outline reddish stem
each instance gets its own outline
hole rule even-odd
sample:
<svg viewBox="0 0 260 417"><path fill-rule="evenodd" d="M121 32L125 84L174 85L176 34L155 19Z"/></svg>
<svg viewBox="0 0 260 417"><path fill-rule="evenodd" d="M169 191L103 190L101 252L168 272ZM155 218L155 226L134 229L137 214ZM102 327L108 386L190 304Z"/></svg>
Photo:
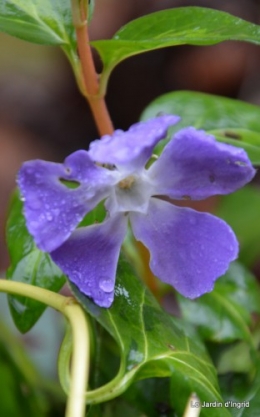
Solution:
<svg viewBox="0 0 260 417"><path fill-rule="evenodd" d="M114 130L112 122L103 96L100 93L100 89L98 75L96 72L89 40L87 18L85 10L84 1L79 3L77 0L72 2L72 10L76 32L78 51L80 59L83 79L85 90L85 96L88 101L96 124L100 134L102 136L106 134L112 134Z"/></svg>

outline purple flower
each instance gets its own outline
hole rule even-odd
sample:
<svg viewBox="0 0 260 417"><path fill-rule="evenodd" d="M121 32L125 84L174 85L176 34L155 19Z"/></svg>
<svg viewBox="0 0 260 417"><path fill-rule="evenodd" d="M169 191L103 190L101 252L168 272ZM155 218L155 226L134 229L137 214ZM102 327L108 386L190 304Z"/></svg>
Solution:
<svg viewBox="0 0 260 417"><path fill-rule="evenodd" d="M168 283L186 297L194 298L212 290L216 278L225 273L230 262L237 257L238 243L232 230L224 221L209 214L197 212L189 208L177 207L159 197L164 196L176 199L203 199L213 195L233 192L251 180L255 172L244 150L216 142L214 137L191 127L180 130L165 147L160 157L148 169L144 167L152 155L154 146L165 137L168 127L177 123L180 117L167 115L135 124L126 132L118 131L91 144L89 151L80 150L68 156L63 164L37 160L24 163L19 173L18 182L24 201L24 207L28 230L33 236L39 248L49 253L54 261L78 288L102 307L109 307L113 301L116 270L120 249L130 222L135 239L142 241L151 253L150 266L154 274L164 282ZM104 199L107 212L106 218L102 223L76 229L83 217ZM75 188L68 188L65 181L72 181Z"/></svg>

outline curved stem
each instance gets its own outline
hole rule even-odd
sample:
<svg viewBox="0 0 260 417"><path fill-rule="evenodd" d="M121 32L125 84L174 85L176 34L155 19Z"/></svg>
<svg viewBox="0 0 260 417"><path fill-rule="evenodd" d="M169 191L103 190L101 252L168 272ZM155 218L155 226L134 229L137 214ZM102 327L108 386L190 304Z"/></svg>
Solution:
<svg viewBox="0 0 260 417"><path fill-rule="evenodd" d="M72 350L72 336L71 327L67 326L66 332L61 345L60 348L58 360L58 370L59 380L63 390L67 395L69 393L70 381L70 362Z"/></svg>
<svg viewBox="0 0 260 417"><path fill-rule="evenodd" d="M66 316L71 326L73 342L73 352L71 368L71 382L69 395L66 410L66 417L85 417L85 391L87 383L89 370L89 346L88 327L85 314L80 306L73 297L66 297L52 292L48 290L23 283L10 281L4 279L0 279L0 292L4 292L17 295L28 297L43 303L57 310Z"/></svg>
<svg viewBox="0 0 260 417"><path fill-rule="evenodd" d="M66 315L70 322L72 328L73 348L72 353L71 376L71 383L66 412L66 417L80 417L85 415L85 405L86 407L85 394L89 371L89 344L88 329L84 312L78 303L77 305L74 299L70 309L68 307Z"/></svg>
<svg viewBox="0 0 260 417"><path fill-rule="evenodd" d="M84 94L88 101L99 132L101 136L107 134L112 134L114 130L112 123L104 98L100 93L99 79L95 69L89 39L87 17L87 2L79 0L71 0L73 21L75 27L77 40L78 51L81 63L82 75L83 82L85 89L85 94Z"/></svg>

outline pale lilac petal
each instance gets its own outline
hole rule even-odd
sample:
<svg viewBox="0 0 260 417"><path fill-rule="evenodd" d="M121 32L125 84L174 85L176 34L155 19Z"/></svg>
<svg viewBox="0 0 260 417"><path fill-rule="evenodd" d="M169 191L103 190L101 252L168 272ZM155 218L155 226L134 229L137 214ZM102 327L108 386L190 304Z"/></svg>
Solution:
<svg viewBox="0 0 260 417"><path fill-rule="evenodd" d="M118 130L114 132L111 136L108 135L104 136L99 140L95 141L90 144L89 154L93 160L102 163L114 165L125 172L129 173L144 167L144 166L151 156L154 147L161 139L165 138L168 128L176 123L181 119L177 116L165 115L144 122L140 122L132 126L129 130L125 132Z"/></svg>
<svg viewBox="0 0 260 417"><path fill-rule="evenodd" d="M95 303L102 307L110 307L114 298L114 290L116 271L120 248L125 236L127 229L127 219L124 215L120 214L99 224L77 229L65 243L57 249L51 253L52 259L78 288L83 293L93 299Z"/></svg>
<svg viewBox="0 0 260 417"><path fill-rule="evenodd" d="M29 232L32 234L38 247L43 250L49 252L55 249L63 243L70 235L88 211L93 209L107 194L113 182L110 171L100 167L97 167L89 157L86 151L77 151L66 159L64 164L50 162L39 160L25 162L19 172L17 181L24 201L24 208L26 221ZM70 189L65 184L63 180L72 181L76 188Z"/></svg>
<svg viewBox="0 0 260 417"><path fill-rule="evenodd" d="M179 199L203 199L216 194L227 194L233 192L243 186L253 178L255 171L245 151L242 149L229 145L217 142L214 137L201 130L196 130L193 126L180 130L167 145L159 159L149 168L149 176L156 188L156 194L161 195L166 195L172 198Z"/></svg>
<svg viewBox="0 0 260 417"><path fill-rule="evenodd" d="M207 213L200 213L188 208L177 207L167 202L152 197L147 215L132 212L130 216L133 232L136 238L144 243L150 252L150 267L154 274L163 281L171 285L184 296L190 298L196 298L213 289L214 281L226 272L230 262L237 258L238 250L238 244L232 229L222 220Z"/></svg>

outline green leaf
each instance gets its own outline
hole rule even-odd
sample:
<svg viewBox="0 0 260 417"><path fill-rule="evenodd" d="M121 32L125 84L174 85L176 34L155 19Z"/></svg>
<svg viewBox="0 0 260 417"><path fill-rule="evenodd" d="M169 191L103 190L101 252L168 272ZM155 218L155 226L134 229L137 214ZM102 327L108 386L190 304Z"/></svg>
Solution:
<svg viewBox="0 0 260 417"><path fill-rule="evenodd" d="M22 213L23 205L18 193L15 193L11 205L9 218L7 224L7 242L10 256L11 264L7 272L7 278L11 280L17 281L33 285L53 291L58 292L67 280L58 267L52 261L48 254L42 252L36 247L33 239L27 230L24 217ZM18 329L23 333L27 332L37 321L45 310L46 306L30 298L15 296L9 296L9 303L11 312L15 323Z"/></svg>
<svg viewBox="0 0 260 417"><path fill-rule="evenodd" d="M255 374L253 380L251 377L239 374L234 374L223 376L220 380L222 390L225 395L225 401L229 402L233 401L233 406L230 410L233 417L259 417L260 401L260 363L259 356L255 364Z"/></svg>
<svg viewBox="0 0 260 417"><path fill-rule="evenodd" d="M113 401L110 401L104 404L102 412L99 416L106 417L110 416L117 417L142 417L146 416L153 417L163 416L172 417L176 416L174 409L171 405L170 390L170 378L149 378L151 379L142 380L132 384L124 394Z"/></svg>
<svg viewBox="0 0 260 417"><path fill-rule="evenodd" d="M95 208L86 215L81 222L80 221L79 227L85 227L96 223L100 223L105 219L107 212L104 206L104 202L102 200L102 202L98 204Z"/></svg>
<svg viewBox="0 0 260 417"><path fill-rule="evenodd" d="M220 342L228 342L239 339L246 340L254 349L254 344L250 330L251 321L251 317L250 313L255 312L260 313L260 290L254 276L241 265L238 263L232 263L229 270L223 277L218 279L212 292L205 295L196 300L190 300L178 295L182 314L185 320L197 326L202 337L208 340Z"/></svg>
<svg viewBox="0 0 260 417"><path fill-rule="evenodd" d="M147 107L142 115L141 119L144 120L154 117L162 112L180 115L182 119L170 132L175 132L184 127L189 126L193 126L199 129L203 129L208 132L216 136L217 140L244 148L247 152L253 164L260 165L260 107L236 100L200 93L184 91L179 91L163 95L156 99ZM158 151L162 151L162 144L158 147Z"/></svg>
<svg viewBox="0 0 260 417"><path fill-rule="evenodd" d="M106 78L115 66L128 57L145 52L170 46L187 44L194 45L212 45L227 40L236 40L252 42L256 44L260 44L260 27L254 24L250 23L224 12L211 9L196 7L185 7L181 8L169 9L147 15L132 21L120 29L111 40L99 40L91 43L98 51L105 67L104 73Z"/></svg>
<svg viewBox="0 0 260 417"><path fill-rule="evenodd" d="M221 201L216 210L216 214L227 222L233 229L240 243L240 253L239 255L240 259L245 265L250 266L257 260L260 254L259 238L260 234L260 224L259 220L260 204L260 195L258 187L248 186L232 194L226 196Z"/></svg>
<svg viewBox="0 0 260 417"><path fill-rule="evenodd" d="M8 34L30 42L51 45L68 45L74 42L74 31L72 23L70 0L20 0L2 0L0 4L0 30Z"/></svg>
<svg viewBox="0 0 260 417"><path fill-rule="evenodd" d="M113 398L125 391L135 380L157 377L171 377L173 386L177 387L180 383L183 387L183 393L173 406L182 415L190 392L196 392L201 400L210 401L221 400L214 369L200 340L195 338L191 339L184 332L181 325L177 325L170 315L163 311L146 287L136 277L129 265L124 259L120 259L117 276L115 291L115 301L110 309L101 308L96 305L87 297L82 294L74 284L70 285L75 296L89 314L93 316L109 333L117 342L121 351L121 363L119 371L114 380L102 387L88 393L87 398L89 402L96 402L105 401ZM211 409L200 415L214 417L218 415L215 410ZM222 416L229 416L228 411L224 410Z"/></svg>

